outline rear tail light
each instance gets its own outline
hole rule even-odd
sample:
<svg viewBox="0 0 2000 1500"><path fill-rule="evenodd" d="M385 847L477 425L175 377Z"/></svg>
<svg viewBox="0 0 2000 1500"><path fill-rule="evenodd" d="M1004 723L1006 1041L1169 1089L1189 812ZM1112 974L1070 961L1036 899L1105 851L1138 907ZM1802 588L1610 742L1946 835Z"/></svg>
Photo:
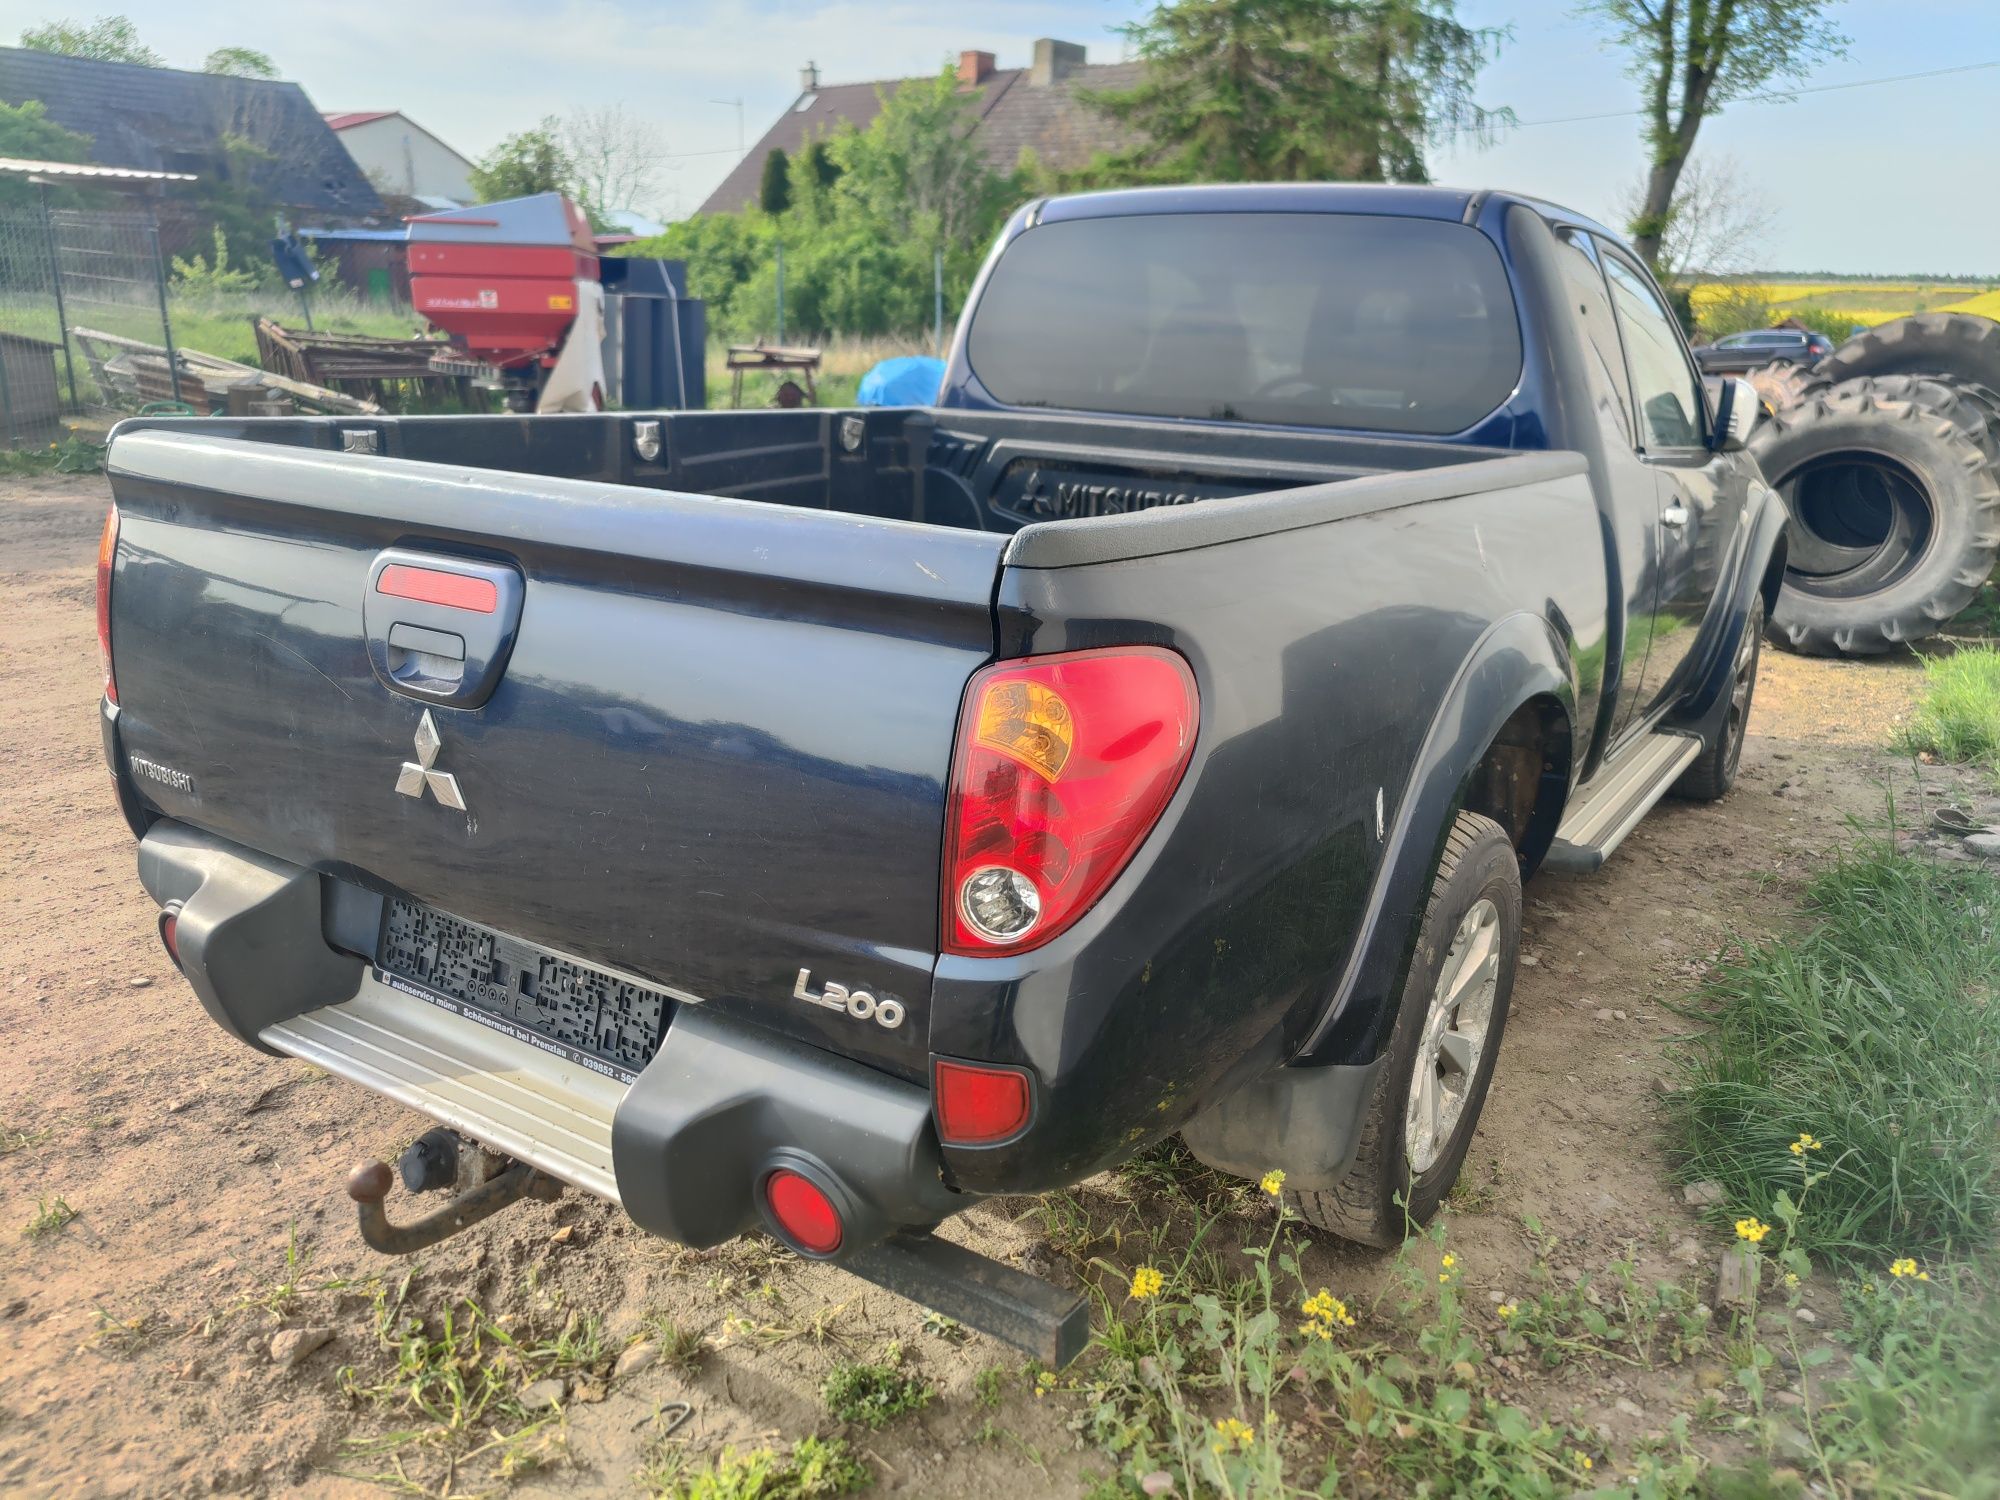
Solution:
<svg viewBox="0 0 2000 1500"><path fill-rule="evenodd" d="M812 1254L828 1255L838 1250L844 1237L839 1211L827 1194L816 1184L798 1172L781 1168L771 1173L765 1183L765 1198L773 1218L784 1234L800 1248Z"/></svg>
<svg viewBox="0 0 2000 1500"><path fill-rule="evenodd" d="M118 701L111 653L110 594L113 568L119 533L119 516L115 503L108 510L101 535L97 566L96 612L98 637L104 674L104 696L115 705Z"/></svg>
<svg viewBox="0 0 2000 1500"><path fill-rule="evenodd" d="M1184 659L1165 649L1142 647L1095 650L1027 659L985 668L971 680L961 721L947 813L943 937L945 952L976 956L1017 952L1052 939L1078 919L1126 865L1173 795L1191 755L1198 720L1196 684Z"/></svg>
<svg viewBox="0 0 2000 1500"><path fill-rule="evenodd" d="M940 1137L947 1145L980 1145L996 1143L1016 1135L1027 1125L1031 1110L1031 1093L1028 1075L1015 1069L939 1060L934 1063L933 1084L935 1112Z"/></svg>

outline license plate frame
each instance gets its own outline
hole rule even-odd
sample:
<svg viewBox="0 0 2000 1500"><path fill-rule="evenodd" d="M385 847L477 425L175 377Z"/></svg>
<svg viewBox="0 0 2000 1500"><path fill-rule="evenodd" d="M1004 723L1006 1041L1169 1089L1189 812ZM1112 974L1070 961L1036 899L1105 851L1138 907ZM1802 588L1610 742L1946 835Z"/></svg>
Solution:
<svg viewBox="0 0 2000 1500"><path fill-rule="evenodd" d="M663 1042L677 1002L671 992L416 902L386 898L371 967L376 980L400 993L456 1014L603 1075L630 1084Z"/></svg>

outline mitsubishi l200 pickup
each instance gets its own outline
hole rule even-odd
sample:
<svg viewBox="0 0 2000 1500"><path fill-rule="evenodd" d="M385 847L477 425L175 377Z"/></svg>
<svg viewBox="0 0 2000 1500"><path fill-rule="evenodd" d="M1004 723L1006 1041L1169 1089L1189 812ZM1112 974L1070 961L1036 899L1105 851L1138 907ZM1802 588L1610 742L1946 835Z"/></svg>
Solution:
<svg viewBox="0 0 2000 1500"><path fill-rule="evenodd" d="M408 1251L521 1197L573 1188L613 1202L647 1231L699 1248L757 1229L1059 1362L1085 1333L1080 1302L931 1232L968 1204L1074 1184L1177 1132L1202 1161L1250 1178L1281 1168L1299 1211L1333 1233L1386 1245L1429 1218L1459 1172L1499 1055L1530 874L1594 869L1664 793L1718 799L1737 775L1765 617L1784 569L1784 510L1743 448L1758 408L1741 382L1706 387L1658 287L1614 233L1541 201L1428 188L1286 184L1127 191L1035 201L1012 217L970 294L936 404L925 409L131 421L117 429L99 571L103 743L168 950L213 1019L247 1046L304 1059L439 1122L401 1161L405 1187L460 1192L418 1223L391 1223L381 1162L349 1183L369 1243Z"/></svg>

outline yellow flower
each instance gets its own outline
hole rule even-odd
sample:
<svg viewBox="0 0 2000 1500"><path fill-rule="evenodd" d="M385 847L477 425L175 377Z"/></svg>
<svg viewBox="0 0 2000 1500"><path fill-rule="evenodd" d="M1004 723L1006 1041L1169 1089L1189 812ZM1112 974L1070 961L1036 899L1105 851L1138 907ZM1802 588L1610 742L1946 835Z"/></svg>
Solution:
<svg viewBox="0 0 2000 1500"><path fill-rule="evenodd" d="M1135 1299L1146 1299L1159 1295L1162 1289L1164 1280L1162 1273L1155 1268L1148 1266L1141 1266L1133 1272L1129 1296Z"/></svg>
<svg viewBox="0 0 2000 1500"><path fill-rule="evenodd" d="M1215 1427L1218 1436L1211 1444L1212 1451L1220 1454L1232 1448L1247 1449L1254 1439L1254 1430L1246 1423L1234 1417L1216 1421Z"/></svg>
<svg viewBox="0 0 2000 1500"><path fill-rule="evenodd" d="M1330 1339L1334 1326L1355 1327L1355 1320L1345 1303L1323 1288L1302 1303L1302 1309L1309 1321L1302 1327L1302 1331L1323 1340Z"/></svg>
<svg viewBox="0 0 2000 1500"><path fill-rule="evenodd" d="M1515 1304L1502 1302L1496 1310L1498 1316L1503 1320L1512 1319L1519 1310Z"/></svg>
<svg viewBox="0 0 2000 1500"><path fill-rule="evenodd" d="M1261 1180L1260 1185L1263 1192L1273 1197L1279 1196L1287 1175L1281 1170L1274 1170L1265 1174Z"/></svg>
<svg viewBox="0 0 2000 1500"><path fill-rule="evenodd" d="M1576 1450L1572 1456L1574 1463L1583 1470L1587 1472L1594 1468L1594 1463L1590 1456L1580 1450Z"/></svg>
<svg viewBox="0 0 2000 1500"><path fill-rule="evenodd" d="M1735 1222L1735 1233L1739 1238L1752 1244L1760 1244L1772 1227L1753 1216Z"/></svg>
<svg viewBox="0 0 2000 1500"><path fill-rule="evenodd" d="M1889 1269L1893 1278L1911 1278L1922 1281L1930 1280L1927 1272L1920 1270L1914 1258L1904 1257L1893 1261Z"/></svg>
<svg viewBox="0 0 2000 1500"><path fill-rule="evenodd" d="M1441 1264L1447 1270L1454 1268L1457 1264L1457 1260L1454 1254L1447 1253L1442 1257Z"/></svg>
<svg viewBox="0 0 2000 1500"><path fill-rule="evenodd" d="M1034 1385L1034 1393L1037 1399L1044 1398L1056 1388L1056 1378L1053 1373L1045 1371L1036 1375Z"/></svg>
<svg viewBox="0 0 2000 1500"><path fill-rule="evenodd" d="M1791 1289L1795 1289L1800 1283L1800 1278L1795 1272L1786 1272L1783 1278L1783 1282L1786 1288Z"/></svg>
<svg viewBox="0 0 2000 1500"><path fill-rule="evenodd" d="M1789 1149L1791 1153L1797 1156L1801 1156L1808 1151L1817 1151L1823 1149L1823 1143L1809 1133L1802 1133L1799 1138L1790 1145Z"/></svg>

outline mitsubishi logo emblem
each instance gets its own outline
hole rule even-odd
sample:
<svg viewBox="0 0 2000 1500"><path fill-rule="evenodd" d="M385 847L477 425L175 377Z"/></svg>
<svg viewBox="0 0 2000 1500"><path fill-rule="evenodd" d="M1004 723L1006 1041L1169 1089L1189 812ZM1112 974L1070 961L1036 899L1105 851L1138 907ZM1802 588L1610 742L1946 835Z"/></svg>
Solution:
<svg viewBox="0 0 2000 1500"><path fill-rule="evenodd" d="M403 762L396 783L396 790L404 795L421 800L427 787L442 805L462 812L467 808L455 777L451 773L433 769L441 748L441 739L429 709L423 713L415 734L416 762Z"/></svg>

